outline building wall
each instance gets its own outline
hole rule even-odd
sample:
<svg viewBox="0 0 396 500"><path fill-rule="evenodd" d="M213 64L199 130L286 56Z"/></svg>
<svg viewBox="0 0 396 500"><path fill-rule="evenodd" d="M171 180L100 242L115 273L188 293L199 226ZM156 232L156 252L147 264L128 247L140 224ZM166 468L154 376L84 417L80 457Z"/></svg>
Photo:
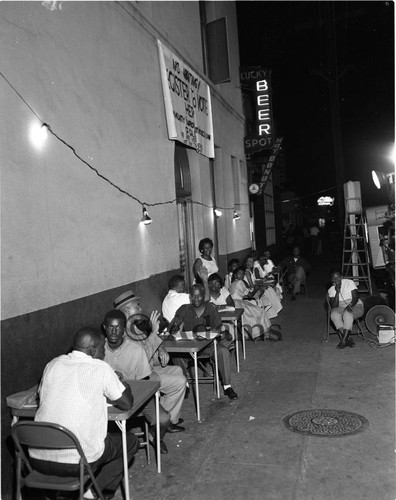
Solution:
<svg viewBox="0 0 396 500"><path fill-rule="evenodd" d="M50 359L68 349L72 335L83 324L100 325L104 313L111 308L114 297L130 288L141 295L143 307L148 311L160 307L170 275L179 270L179 247L176 203L147 207L154 222L149 226L141 225L142 207L133 197L147 204L175 200L174 163L174 143L168 140L156 42L157 37L202 76L203 63L198 2L63 2L61 10L50 11L39 2L0 2L0 36L2 51L1 106L7 121L2 140L2 333L2 450L3 498L10 498L12 481L9 429L10 421L4 397L33 385ZM243 117L238 75L239 66L235 6L229 2L213 2L211 16L227 15L233 82L211 87L215 143L219 155L215 162L215 187L218 204L230 208L234 205L234 190L230 156L243 160ZM218 220L219 260L224 263L228 255L250 248L246 185L240 184L241 220L233 221L231 208ZM188 149L194 201L211 206L209 160ZM193 222L196 249L200 238L214 235L213 209L194 203ZM31 124L48 123L59 139L50 134L42 149L35 149L29 139ZM97 175L84 161L131 195L123 194Z"/></svg>

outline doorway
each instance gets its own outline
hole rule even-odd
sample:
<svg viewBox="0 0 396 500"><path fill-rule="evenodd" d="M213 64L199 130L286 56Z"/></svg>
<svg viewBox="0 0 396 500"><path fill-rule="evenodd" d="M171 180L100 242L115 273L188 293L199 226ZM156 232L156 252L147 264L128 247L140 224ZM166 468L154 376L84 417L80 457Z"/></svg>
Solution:
<svg viewBox="0 0 396 500"><path fill-rule="evenodd" d="M192 269L195 258L193 216L191 200L191 196L192 192L191 187L190 167L186 148L175 142L174 166L175 172L175 181L177 204L178 223L179 235L179 246L180 268L181 272L184 276L187 286L190 287L193 282L193 273Z"/></svg>

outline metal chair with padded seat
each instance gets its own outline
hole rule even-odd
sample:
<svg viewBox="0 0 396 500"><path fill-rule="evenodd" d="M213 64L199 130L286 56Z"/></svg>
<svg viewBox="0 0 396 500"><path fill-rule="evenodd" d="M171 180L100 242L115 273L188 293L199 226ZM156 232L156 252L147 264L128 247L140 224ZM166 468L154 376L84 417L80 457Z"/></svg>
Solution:
<svg viewBox="0 0 396 500"><path fill-rule="evenodd" d="M22 500L21 490L24 486L37 489L45 490L68 491L75 491L79 490L79 499L83 499L84 491L88 486L93 485L98 496L102 500L104 500L102 492L98 485L91 467L87 460L79 442L77 438L71 431L60 425L47 422L25 421L21 421L12 426L11 433L16 449L16 500ZM67 450L76 450L80 456L79 467L79 476L65 476L49 475L41 473L34 469L29 459L27 451L25 452L24 447L53 450L56 449Z"/></svg>

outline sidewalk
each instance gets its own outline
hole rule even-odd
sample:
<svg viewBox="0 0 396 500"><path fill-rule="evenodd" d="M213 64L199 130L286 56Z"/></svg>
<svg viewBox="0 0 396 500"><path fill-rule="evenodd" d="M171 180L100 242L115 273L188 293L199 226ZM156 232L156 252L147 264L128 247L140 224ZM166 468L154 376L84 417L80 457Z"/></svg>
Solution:
<svg viewBox="0 0 396 500"><path fill-rule="evenodd" d="M162 457L162 474L156 474L155 459L147 466L144 450L139 452L130 470L131 497L137 500L206 500L233 499L254 500L394 500L396 496L394 450L395 446L394 347L373 349L360 338L354 337L357 347L337 350L338 337L333 335L325 345L321 338L326 332L326 316L323 303L329 265L318 257L308 282L308 298L301 296L294 302L284 298L284 308L274 322L281 325L284 338L283 342L247 342L247 359L241 361L241 372L233 374L233 386L240 398L233 402L223 396L218 400L214 397L211 385L200 385L202 422L198 424L192 394L184 403L183 410L186 432L165 436L169 454ZM361 415L369 421L369 426L361 433L343 437L312 437L292 432L284 427L282 418L289 413L310 408L343 410ZM118 489L117 500L123 497Z"/></svg>

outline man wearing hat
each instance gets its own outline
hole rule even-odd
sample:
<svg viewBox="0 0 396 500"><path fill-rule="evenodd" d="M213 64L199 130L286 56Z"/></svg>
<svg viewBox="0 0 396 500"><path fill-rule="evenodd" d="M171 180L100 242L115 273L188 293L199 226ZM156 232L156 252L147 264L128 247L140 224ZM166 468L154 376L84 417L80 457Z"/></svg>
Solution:
<svg viewBox="0 0 396 500"><path fill-rule="evenodd" d="M180 414L185 395L187 381L180 366L168 366L169 359L169 355L163 346L161 345L162 341L158 336L159 326L159 314L156 310L151 313L150 320L142 314L142 309L140 306L140 297L136 297L132 291L129 290L119 296L114 301L114 308L123 312L127 319L127 334L134 340L141 343L146 352L152 371L151 379L156 379L160 381L161 404L165 410L169 412L171 422L168 428L168 432L180 432L186 430L178 424L181 423Z"/></svg>

